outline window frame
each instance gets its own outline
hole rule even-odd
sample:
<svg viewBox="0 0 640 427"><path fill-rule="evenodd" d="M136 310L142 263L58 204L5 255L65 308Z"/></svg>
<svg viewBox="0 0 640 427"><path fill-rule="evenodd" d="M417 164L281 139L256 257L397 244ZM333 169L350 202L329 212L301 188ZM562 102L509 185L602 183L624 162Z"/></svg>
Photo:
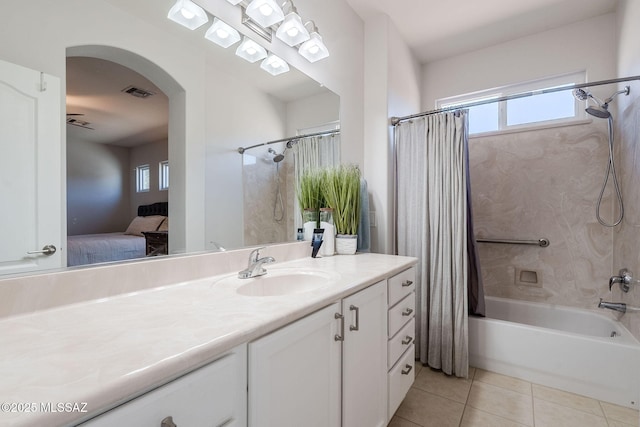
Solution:
<svg viewBox="0 0 640 427"><path fill-rule="evenodd" d="M525 93L582 83L586 82L586 71L577 72L543 78L531 81L466 94L436 99L436 109L446 108L492 98L499 98L521 93ZM488 134L501 133L529 129L569 124L587 119L583 102L574 98L574 116L545 120L535 121L512 125L508 125L508 101L498 101L497 118L498 126L496 130L482 132L470 133L470 136L480 136Z"/></svg>
<svg viewBox="0 0 640 427"><path fill-rule="evenodd" d="M169 171L169 163L168 159L163 161L159 162L158 171L159 187L159 191L168 191L170 183L169 178L170 178Z"/></svg>
<svg viewBox="0 0 640 427"><path fill-rule="evenodd" d="M136 182L136 193L140 193L149 192L151 184L150 168L149 164L142 164L144 165L139 165L135 168ZM146 184L147 184L146 188L143 188L144 181L144 177L143 175L146 171L147 177Z"/></svg>

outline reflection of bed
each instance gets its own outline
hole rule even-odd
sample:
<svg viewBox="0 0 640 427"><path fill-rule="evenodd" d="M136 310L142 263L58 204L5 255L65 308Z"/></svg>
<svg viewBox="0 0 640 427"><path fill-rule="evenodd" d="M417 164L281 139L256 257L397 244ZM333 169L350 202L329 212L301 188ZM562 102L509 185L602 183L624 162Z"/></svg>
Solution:
<svg viewBox="0 0 640 427"><path fill-rule="evenodd" d="M68 236L67 243L67 265L72 266L104 262L141 258L146 257L146 243L142 231L154 231L163 226L163 220L167 220L168 205L165 201L148 205L138 206L138 217L134 219L125 232L95 234Z"/></svg>

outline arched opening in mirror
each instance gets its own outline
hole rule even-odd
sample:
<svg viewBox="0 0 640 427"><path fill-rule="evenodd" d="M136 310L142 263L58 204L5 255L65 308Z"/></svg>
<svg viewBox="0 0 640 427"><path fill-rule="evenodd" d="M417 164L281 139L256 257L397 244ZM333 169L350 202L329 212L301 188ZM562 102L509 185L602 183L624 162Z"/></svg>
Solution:
<svg viewBox="0 0 640 427"><path fill-rule="evenodd" d="M158 254L183 252L186 245L184 196L185 176L185 161L184 135L185 121L184 90L166 71L139 55L119 48L92 45L67 48L67 232L69 236L102 234L86 249L87 239L72 236L68 242L68 265L75 265L135 258ZM103 240L105 232L117 232L107 241ZM171 182L167 189L169 164L171 173ZM171 232L168 231L168 217L171 217ZM73 246L82 248L79 253Z"/></svg>

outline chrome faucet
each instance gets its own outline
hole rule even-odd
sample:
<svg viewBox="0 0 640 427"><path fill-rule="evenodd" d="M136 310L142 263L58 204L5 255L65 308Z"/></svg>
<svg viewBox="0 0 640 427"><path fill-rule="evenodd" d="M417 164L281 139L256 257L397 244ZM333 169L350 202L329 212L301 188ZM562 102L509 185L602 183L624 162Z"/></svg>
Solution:
<svg viewBox="0 0 640 427"><path fill-rule="evenodd" d="M598 308L605 308L617 311L622 313L626 313L627 309L627 305L624 303L616 303L603 301L601 297L598 306Z"/></svg>
<svg viewBox="0 0 640 427"><path fill-rule="evenodd" d="M629 291L630 287L629 285L634 281L632 272L624 268L619 271L619 276L611 276L609 280L609 290L611 291L614 284L619 283L621 290L625 293Z"/></svg>
<svg viewBox="0 0 640 427"><path fill-rule="evenodd" d="M238 273L238 278L243 279L251 278L263 275L268 272L263 267L264 264L276 262L274 258L269 256L261 258L259 258L259 251L266 248L265 247L261 247L252 251L249 256L248 267Z"/></svg>

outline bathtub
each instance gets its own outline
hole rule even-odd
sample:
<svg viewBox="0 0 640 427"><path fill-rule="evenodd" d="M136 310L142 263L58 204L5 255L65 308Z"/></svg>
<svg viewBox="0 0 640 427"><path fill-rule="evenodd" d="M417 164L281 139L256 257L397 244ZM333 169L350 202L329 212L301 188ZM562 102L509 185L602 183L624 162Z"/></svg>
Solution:
<svg viewBox="0 0 640 427"><path fill-rule="evenodd" d="M469 354L471 366L523 379L528 381L624 406L637 409L640 398L640 344L621 323L589 310L492 297L486 297L486 318L469 316Z"/></svg>

